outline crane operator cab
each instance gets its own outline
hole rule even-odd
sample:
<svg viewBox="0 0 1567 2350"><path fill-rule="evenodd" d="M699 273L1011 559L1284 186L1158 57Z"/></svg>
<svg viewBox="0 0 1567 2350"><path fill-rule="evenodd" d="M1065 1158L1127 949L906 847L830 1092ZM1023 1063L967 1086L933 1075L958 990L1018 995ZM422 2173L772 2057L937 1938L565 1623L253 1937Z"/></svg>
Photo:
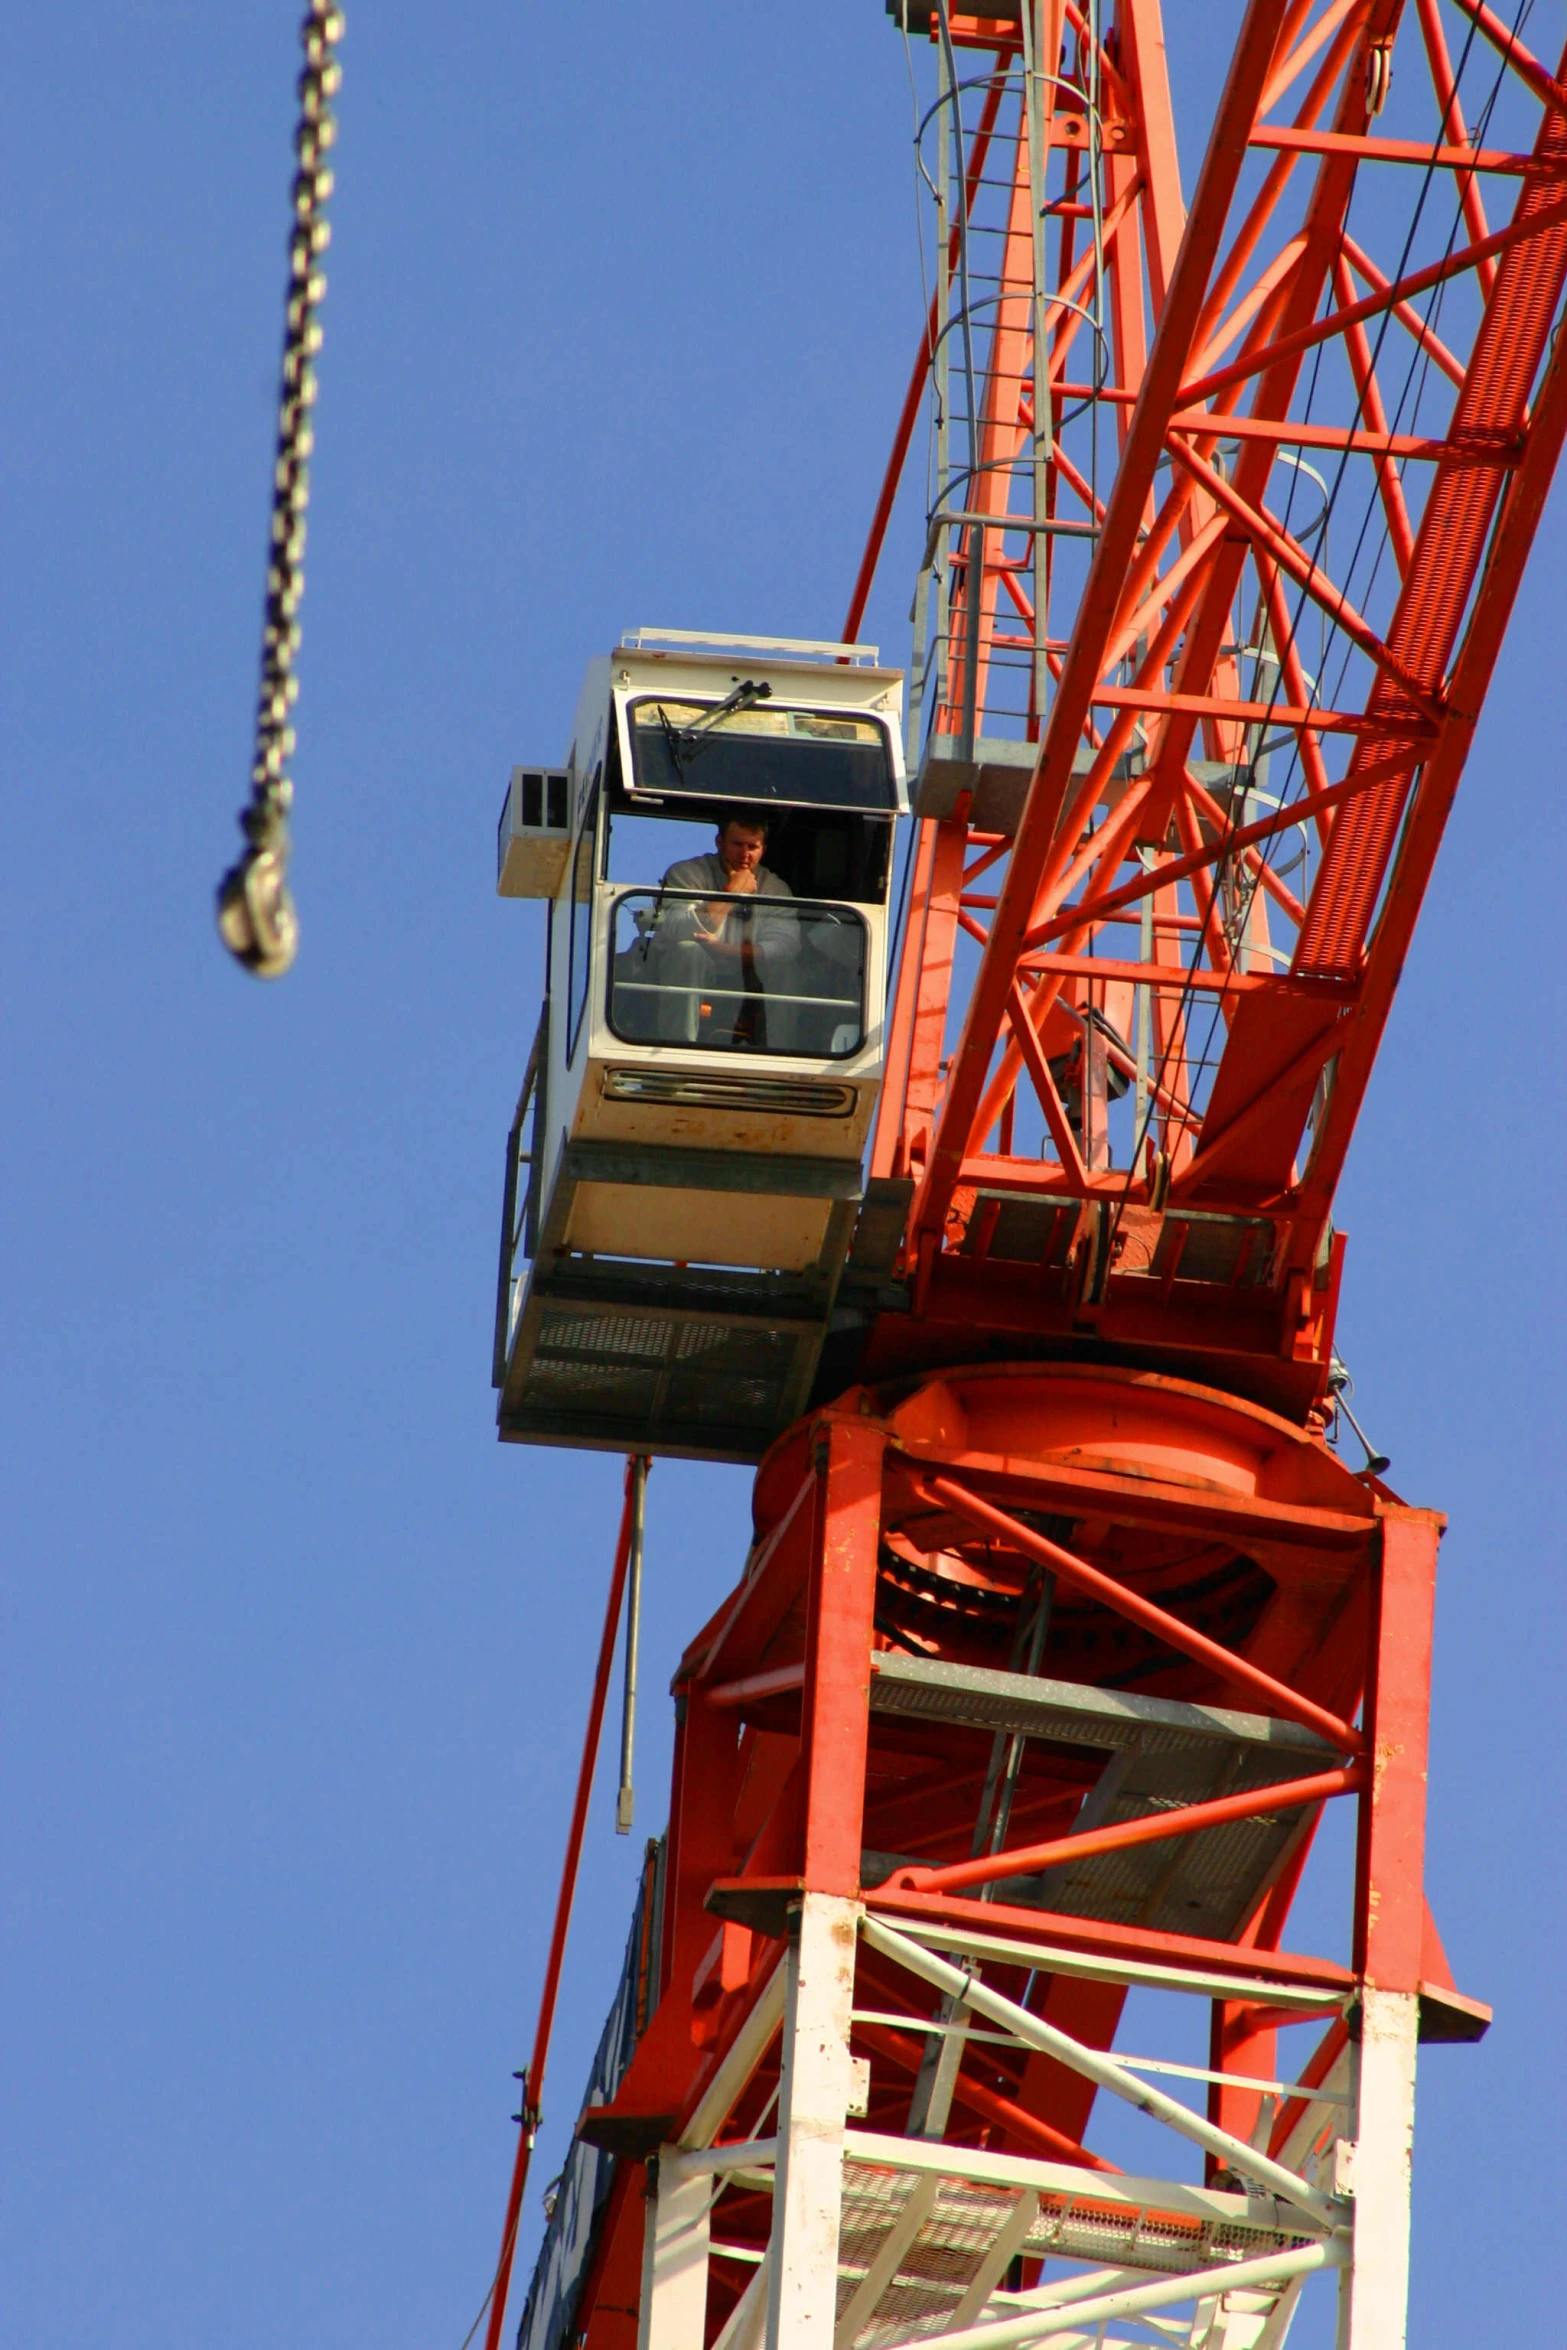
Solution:
<svg viewBox="0 0 1567 2350"><path fill-rule="evenodd" d="M589 668L564 769L516 769L499 826L499 892L549 899L545 1004L509 1143L494 1360L503 1438L754 1460L805 1406L863 1204L861 1162L881 1081L893 835L906 803L901 747L901 672L876 667L873 649L642 632Z"/></svg>

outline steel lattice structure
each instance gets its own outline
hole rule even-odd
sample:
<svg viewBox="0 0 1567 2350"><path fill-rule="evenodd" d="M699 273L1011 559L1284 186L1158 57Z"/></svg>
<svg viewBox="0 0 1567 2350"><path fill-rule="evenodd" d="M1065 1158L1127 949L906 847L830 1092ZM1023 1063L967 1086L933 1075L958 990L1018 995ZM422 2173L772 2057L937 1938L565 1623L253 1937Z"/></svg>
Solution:
<svg viewBox="0 0 1567 2350"><path fill-rule="evenodd" d="M1488 2011L1455 1989L1422 1893L1430 1641L1440 1523L1335 1448L1336 1183L1567 425L1559 330L1567 281L1567 73L1479 0L1251 0L1185 204L1157 0L1026 0L987 18L895 5L935 68L918 150L932 211L930 310L844 635L856 636L922 409L934 419L908 730L918 795L879 1118L860 1218L883 1235L823 1357L812 1407L762 1461L741 1579L681 1660L669 1832L650 1852L625 1967L520 2327L522 2350L1144 2343L1277 2350L1316 2271L1337 2273L1342 2350L1398 2350L1404 2340L1416 2044L1480 2037ZM499 2340L577 1857L643 1482L628 1497L489 2334ZM1291 1906L1325 1803L1349 1798L1358 1815L1349 1966L1285 1948ZM1207 2007L1208 2064L1112 2053L1129 1991ZM1106 2099L1125 2099L1169 2133L1170 2172L1130 2178L1090 2142Z"/></svg>
<svg viewBox="0 0 1567 2350"><path fill-rule="evenodd" d="M1181 201L1158 8L1121 6L1096 46L1074 7L1045 10L1035 122L1016 103L1022 45L955 19L946 61L992 59L964 162L941 176L949 248L930 335L948 409L917 685L935 698L933 759L895 1010L875 1174L916 1178L908 1248L928 1314L983 1324L996 1219L1011 1198L1072 1201L1086 1279L1062 1285L1060 1327L1093 1313L1106 1340L1247 1358L1250 1391L1295 1408L1322 1385L1337 1268L1328 1231L1334 1190L1563 434L1567 397L1549 348L1567 270L1562 120L1550 77L1483 6L1458 11L1469 113L1436 0L1417 7L1250 10L1188 216ZM1149 1272L1179 1210L1272 1223L1235 1255L1238 1294L1187 1324ZM1134 1088L1135 1131L1119 1172L1108 1166L1103 1060ZM1397 55L1399 89L1420 79L1420 138L1378 134ZM959 1038L948 1034L955 947L965 933L982 948ZM1068 1115L1059 1070L1088 1038L1088 1129ZM1046 349L1051 413L1036 418L1034 350ZM971 432L961 354L979 343ZM1266 1314L1255 1292L1260 1244L1271 1256ZM1091 132L1101 142L1102 193L1089 192ZM1064 93L1096 87L1098 114ZM1018 1152L1020 1118L1044 1144Z"/></svg>

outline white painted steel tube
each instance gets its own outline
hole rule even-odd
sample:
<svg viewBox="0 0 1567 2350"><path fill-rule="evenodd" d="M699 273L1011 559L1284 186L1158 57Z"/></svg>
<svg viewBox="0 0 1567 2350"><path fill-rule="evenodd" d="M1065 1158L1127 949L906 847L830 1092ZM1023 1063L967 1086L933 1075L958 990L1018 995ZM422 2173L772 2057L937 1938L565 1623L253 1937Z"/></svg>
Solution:
<svg viewBox="0 0 1567 2350"><path fill-rule="evenodd" d="M1254 2289L1289 2280L1319 2270L1348 2264L1349 2242L1337 2237L1290 2251L1107 2293L1092 2299L1033 2309L995 2323L986 2323L941 2337L944 2350L1013 2350L1113 2320L1238 2289ZM918 2350L927 2337L921 2335L892 2346L894 2350Z"/></svg>
<svg viewBox="0 0 1567 2350"><path fill-rule="evenodd" d="M1150 2281L1147 2271L1118 2267L1107 2267L1054 2282L1031 2293L997 2293L996 2304L1001 2316L1050 2311L1071 2306L1099 2296L1130 2290Z"/></svg>
<svg viewBox="0 0 1567 2350"><path fill-rule="evenodd" d="M1112 2059L1094 2051L877 1920L867 1916L862 1929L872 1946L945 1992L1014 2031L1017 2036L1223 2159L1241 2176L1251 2178L1331 2230L1343 2217L1335 2203L1289 2170L1125 2070Z"/></svg>
<svg viewBox="0 0 1567 2350"><path fill-rule="evenodd" d="M679 2141L682 2152L709 2146L751 2079L782 2023L785 2006L786 1966L781 1956L743 2023Z"/></svg>
<svg viewBox="0 0 1567 2350"><path fill-rule="evenodd" d="M920 1942L938 1950L954 1950L982 1961L989 1957L1000 1963L1018 1963L1026 1968L1094 1980L1120 1982L1210 1998L1240 2000L1257 2005L1325 2013L1341 2008L1355 1988L1347 1975L1339 1986L1309 1985L1235 1972L1168 1967L1153 1963L1065 1949L1045 1943L943 1926L922 1918L906 1927ZM875 1895L868 1906L875 1912Z"/></svg>
<svg viewBox="0 0 1567 2350"><path fill-rule="evenodd" d="M777 2161L778 2141L773 2138L765 2140L748 2140L689 2150L660 2150L660 2172L678 2178L721 2174L752 2167L765 2168Z"/></svg>
<svg viewBox="0 0 1567 2350"><path fill-rule="evenodd" d="M714 2350L757 2350L764 2329L768 2286L768 2257L765 2252L757 2256L759 2262L714 2345Z"/></svg>
<svg viewBox="0 0 1567 2350"><path fill-rule="evenodd" d="M635 1455L631 1465L631 1535L625 1616L623 1701L621 1741L620 1782L617 1798L616 1833L628 1835L634 1820L633 1768L645 1527L646 1478L650 1463L649 1456Z"/></svg>

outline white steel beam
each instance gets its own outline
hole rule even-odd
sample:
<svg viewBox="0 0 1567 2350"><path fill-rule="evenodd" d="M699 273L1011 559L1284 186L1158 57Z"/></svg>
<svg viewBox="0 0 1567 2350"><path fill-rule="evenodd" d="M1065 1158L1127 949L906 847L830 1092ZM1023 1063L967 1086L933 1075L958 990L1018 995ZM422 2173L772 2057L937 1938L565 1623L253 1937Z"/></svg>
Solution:
<svg viewBox="0 0 1567 2350"><path fill-rule="evenodd" d="M939 2185L937 2174L916 2178L903 2206L836 2325L833 2350L850 2350L858 2333L867 2322L935 2206Z"/></svg>
<svg viewBox="0 0 1567 2350"><path fill-rule="evenodd" d="M1069 2307L1057 2300L1053 2309L1039 2304L1016 2315L940 2336L945 2350L1017 2350L1091 2328L1221 2292L1279 2283L1326 2268L1342 2266L1350 2254L1347 2238L1336 2238L1186 2276L1170 2276L1079 2301ZM924 2335L891 2345L889 2350L917 2350L930 2336Z"/></svg>
<svg viewBox="0 0 1567 2350"><path fill-rule="evenodd" d="M1357 2133L1352 2160L1354 2260L1340 2282L1340 2350L1403 2350L1406 2340L1418 1999L1415 1993L1381 1990L1367 1984L1363 1992L1358 2046L1351 2046Z"/></svg>
<svg viewBox="0 0 1567 2350"><path fill-rule="evenodd" d="M653 2189L647 2204L637 2350L687 2350L705 2337L712 2189L708 2176L683 2170L669 2148L653 2163Z"/></svg>
<svg viewBox="0 0 1567 2350"><path fill-rule="evenodd" d="M1275 2228L1292 2236L1306 2232L1298 2212L1274 2196L1200 2187L1173 2180L1106 2172L1086 2172L1082 2166L861 2130L847 2130L843 2146L849 2159L879 2168L917 2171L1003 2188L1034 2188L1044 2195L1084 2198L1132 2211L1154 2208L1190 2216L1206 2223L1234 2221L1239 2224Z"/></svg>
<svg viewBox="0 0 1567 2350"><path fill-rule="evenodd" d="M766 2317L768 2262L764 2254L760 2264L755 2270L713 2346L713 2350L761 2350Z"/></svg>
<svg viewBox="0 0 1567 2350"><path fill-rule="evenodd" d="M832 2350L835 2323L846 2118L853 2088L850 2043L854 1972L861 1904L845 1897L806 1892L789 1949L778 2126L778 2156L768 2271L767 2350ZM681 2350L702 2339L698 2328Z"/></svg>
<svg viewBox="0 0 1567 2350"><path fill-rule="evenodd" d="M1011 2216L998 2234L953 2314L953 2326L958 2329L973 2324L983 2313L994 2290L999 2286L1014 2258L1022 2249L1039 2212L1038 2193L1030 2190L1021 2195Z"/></svg>
<svg viewBox="0 0 1567 2350"><path fill-rule="evenodd" d="M1241 1971L1192 1969L1068 1950L1019 1938L993 1935L961 1927L947 1927L897 1914L896 1930L932 1949L1096 1981L1114 1982L1315 2013L1342 2009L1353 1988L1305 1985L1255 1976ZM879 1917L876 1922L892 1925L892 1917ZM869 1914L876 1917L873 1896Z"/></svg>
<svg viewBox="0 0 1567 2350"><path fill-rule="evenodd" d="M1028 2293L997 2292L994 2296L994 2305L998 2316L1028 2308L1032 2310L1061 2308L1143 2282L1146 2273L1123 2267L1111 2267L1084 2272L1068 2278L1053 2280L1048 2287L1039 2287Z"/></svg>
<svg viewBox="0 0 1567 2350"><path fill-rule="evenodd" d="M1274 2301L1272 2309L1249 2346L1249 2350L1281 2350L1289 2331L1306 2279L1298 2278L1289 2283ZM1223 2344L1223 2350L1229 2350L1229 2344Z"/></svg>
<svg viewBox="0 0 1567 2350"><path fill-rule="evenodd" d="M663 2168L671 2178L692 2178L767 2170L777 2162L778 2142L776 2138L757 2140L731 2141L718 2146L708 2146L688 2150L673 2148L663 2150L660 2159Z"/></svg>
<svg viewBox="0 0 1567 2350"><path fill-rule="evenodd" d="M1223 2160L1238 2173L1266 2187L1332 2231L1343 2217L1333 2201L1279 2164L1126 2071L1115 2062L994 1991L876 1919L866 1919L864 1932L875 1948L998 2023L1008 2026L1016 2035Z"/></svg>
<svg viewBox="0 0 1567 2350"><path fill-rule="evenodd" d="M1310 2176L1317 2175L1316 2163L1328 2140L1343 2126L1333 2118L1342 2110L1352 2108L1351 2049L1347 2046L1337 2055L1318 2089L1296 2088L1285 2102L1292 2103L1298 2098L1308 2102L1279 2150L1277 2155L1287 2166Z"/></svg>
<svg viewBox="0 0 1567 2350"><path fill-rule="evenodd" d="M678 2142L683 2149L708 2147L756 2070L784 2016L786 1982L784 1963L780 1960L751 2008Z"/></svg>

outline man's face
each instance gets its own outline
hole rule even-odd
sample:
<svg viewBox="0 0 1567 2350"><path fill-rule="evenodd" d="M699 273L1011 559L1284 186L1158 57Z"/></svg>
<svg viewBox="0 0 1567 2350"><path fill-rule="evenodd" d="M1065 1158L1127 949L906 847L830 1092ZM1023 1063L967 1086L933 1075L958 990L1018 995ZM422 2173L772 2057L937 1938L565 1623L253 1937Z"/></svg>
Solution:
<svg viewBox="0 0 1567 2350"><path fill-rule="evenodd" d="M761 829L731 822L718 834L717 846L720 859L726 871L731 872L755 870L760 864L765 846L765 835Z"/></svg>

